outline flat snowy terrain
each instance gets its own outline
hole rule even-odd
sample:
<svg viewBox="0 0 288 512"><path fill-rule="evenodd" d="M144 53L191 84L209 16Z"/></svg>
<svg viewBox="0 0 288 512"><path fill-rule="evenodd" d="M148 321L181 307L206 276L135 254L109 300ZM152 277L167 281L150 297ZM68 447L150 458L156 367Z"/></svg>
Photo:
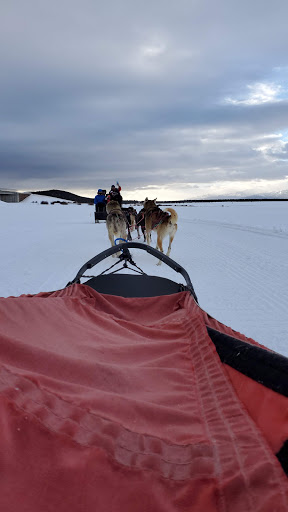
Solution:
<svg viewBox="0 0 288 512"><path fill-rule="evenodd" d="M171 256L188 271L201 307L218 320L278 352L288 356L288 202L265 202L261 203L198 203L174 207L179 214L178 231L173 242ZM94 224L94 206L70 204L66 205L50 204L55 198L47 198L49 205L39 204L45 197L33 195L17 205L0 202L1 223L0 228L0 296L8 297L54 290L62 288L70 281L85 262L109 246L105 223ZM149 274L164 276L182 283L182 278L165 265L156 266L157 261L144 251L132 250L135 263ZM96 275L116 261L111 257L90 271ZM167 239L163 246L167 250ZM155 234L152 241L155 247Z"/></svg>

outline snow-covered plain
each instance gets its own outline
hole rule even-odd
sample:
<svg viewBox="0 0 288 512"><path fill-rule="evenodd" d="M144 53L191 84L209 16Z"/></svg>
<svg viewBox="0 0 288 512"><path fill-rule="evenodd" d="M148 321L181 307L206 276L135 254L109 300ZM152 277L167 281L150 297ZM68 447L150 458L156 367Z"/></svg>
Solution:
<svg viewBox="0 0 288 512"><path fill-rule="evenodd" d="M183 266L189 273L201 306L213 317L278 352L288 356L288 202L230 203L194 203L175 207L179 215L178 230L172 246L171 257ZM55 290L65 287L85 262L109 246L105 223L94 224L94 206L71 204L67 205L51 204L56 199L33 195L17 205L0 202L0 238L1 242L0 257L0 296L7 297ZM161 275L182 283L182 278L165 265L156 266L157 261L144 251L133 250L132 254L136 264L149 274ZM90 274L97 274L116 261L110 257L92 270ZM49 204L45 206L39 203L46 198ZM155 235L152 242L155 247ZM166 251L167 240L164 246Z"/></svg>

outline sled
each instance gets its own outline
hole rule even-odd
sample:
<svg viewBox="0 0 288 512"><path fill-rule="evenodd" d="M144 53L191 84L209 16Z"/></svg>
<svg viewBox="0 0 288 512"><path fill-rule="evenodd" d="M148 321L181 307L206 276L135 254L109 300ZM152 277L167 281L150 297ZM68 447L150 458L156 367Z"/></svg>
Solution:
<svg viewBox="0 0 288 512"><path fill-rule="evenodd" d="M100 220L106 221L107 215L106 209L105 211L94 211L94 215L95 223L99 223Z"/></svg>
<svg viewBox="0 0 288 512"><path fill-rule="evenodd" d="M57 291L0 299L0 418L1 426L0 449L1 472L0 483L0 509L6 512L35 511L80 512L188 512L288 512L287 456L288 420L288 360L218 321L202 310L188 273L182 266L155 249L139 242L127 242L103 251L83 265L66 287ZM157 276L147 275L134 260L134 249L145 251L175 271L184 283ZM108 269L97 274L97 265L106 261ZM120 256L115 260L109 257L118 252Z"/></svg>

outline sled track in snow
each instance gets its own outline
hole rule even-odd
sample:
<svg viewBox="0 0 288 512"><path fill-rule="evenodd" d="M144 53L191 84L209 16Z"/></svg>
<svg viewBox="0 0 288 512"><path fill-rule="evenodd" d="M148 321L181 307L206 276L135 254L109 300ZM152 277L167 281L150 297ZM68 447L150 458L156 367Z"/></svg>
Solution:
<svg viewBox="0 0 288 512"><path fill-rule="evenodd" d="M234 230L238 230L246 232L249 232L262 235L275 237L280 238L288 239L288 232L284 231L280 231L276 229L274 230L269 230L264 228L260 228L248 226L222 222L216 221L207 220L199 219L193 220L185 220L185 222L195 224L195 223L207 225L216 226L223 228L226 228Z"/></svg>
<svg viewBox="0 0 288 512"><path fill-rule="evenodd" d="M273 251L270 245L265 248L265 239L261 237L260 245L253 244L252 234L271 236L284 240L288 240L288 235L271 232L267 230L248 228L241 226L218 222L201 220L190 221L192 220L181 219L182 225L189 224L191 230L185 232L185 236L193 239L198 254L207 259L206 266L207 273L223 275L222 282L225 278L231 287L235 282L235 291L238 295L246 296L251 306L265 311L269 311L277 316L287 315L288 307L288 295L283 282L283 276L288 275L288 260L278 260L277 250ZM240 230L243 234L237 239L225 235L227 228ZM253 297L252 300L248 291L253 288ZM182 231L180 222L180 232Z"/></svg>

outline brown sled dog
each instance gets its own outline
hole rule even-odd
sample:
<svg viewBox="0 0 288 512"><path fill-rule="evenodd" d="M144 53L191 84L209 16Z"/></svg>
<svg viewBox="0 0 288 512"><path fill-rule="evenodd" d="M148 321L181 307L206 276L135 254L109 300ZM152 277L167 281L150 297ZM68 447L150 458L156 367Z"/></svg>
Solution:
<svg viewBox="0 0 288 512"><path fill-rule="evenodd" d="M108 232L108 236L112 247L116 246L115 245L114 238L122 238L126 240L127 237L126 232L126 228L127 224L126 215L122 211L120 205L117 201L111 200L106 206L107 216L106 221L106 225ZM118 256L122 253L120 252L112 255L113 257Z"/></svg>
<svg viewBox="0 0 288 512"><path fill-rule="evenodd" d="M163 252L163 239L167 236L169 236L169 243L167 252L167 256L170 256L172 242L176 233L177 229L177 224L178 216L175 210L171 208L166 208L165 210L161 210L156 204L156 200L149 200L147 197L144 202L145 218L145 223L147 244L150 245L151 243L151 231L153 230L157 231L157 242L156 247L159 251ZM159 259L158 266L161 262Z"/></svg>

